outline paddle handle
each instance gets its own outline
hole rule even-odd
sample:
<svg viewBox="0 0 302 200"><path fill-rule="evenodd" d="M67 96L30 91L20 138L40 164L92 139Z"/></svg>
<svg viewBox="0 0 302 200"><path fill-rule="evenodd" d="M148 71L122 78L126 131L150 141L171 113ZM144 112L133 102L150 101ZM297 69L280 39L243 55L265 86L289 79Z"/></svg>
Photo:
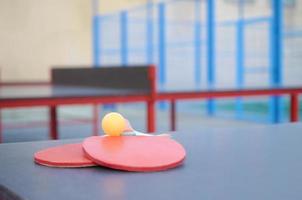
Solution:
<svg viewBox="0 0 302 200"><path fill-rule="evenodd" d="M169 134L161 134L157 135L144 133L137 131L133 130L135 131L124 132L123 131L122 136L158 136L167 137L171 137L171 135Z"/></svg>

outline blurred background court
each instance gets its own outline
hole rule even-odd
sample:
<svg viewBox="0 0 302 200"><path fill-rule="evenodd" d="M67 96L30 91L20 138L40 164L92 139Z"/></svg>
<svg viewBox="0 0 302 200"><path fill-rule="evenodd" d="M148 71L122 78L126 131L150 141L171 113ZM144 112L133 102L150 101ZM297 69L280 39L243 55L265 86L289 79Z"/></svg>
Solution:
<svg viewBox="0 0 302 200"><path fill-rule="evenodd" d="M0 78L2 83L11 82L50 82L50 68L56 65L65 66L127 66L145 64L156 64L158 73L157 77L159 89L172 88L178 89L219 87L240 88L267 87L302 86L302 0L168 0L164 1L130 0L115 0L111 1L97 0L86 1L78 0L68 0L64 1L54 0L39 1L35 0L0 0ZM289 108L289 97L249 97L243 98L216 100L210 107L207 101L189 101L178 103L178 129L184 130L192 128L240 126L255 126L280 122L288 122ZM48 125L47 107L32 108L1 109L4 142L30 141L47 139ZM91 135L92 129L91 122L92 106L60 106L59 113L61 138L76 138ZM145 131L145 108L143 104L124 104L99 108L101 117L108 111L116 110L124 114L138 130ZM158 132L169 131L168 114L168 104L161 102L157 105ZM276 35L276 27L280 32Z"/></svg>

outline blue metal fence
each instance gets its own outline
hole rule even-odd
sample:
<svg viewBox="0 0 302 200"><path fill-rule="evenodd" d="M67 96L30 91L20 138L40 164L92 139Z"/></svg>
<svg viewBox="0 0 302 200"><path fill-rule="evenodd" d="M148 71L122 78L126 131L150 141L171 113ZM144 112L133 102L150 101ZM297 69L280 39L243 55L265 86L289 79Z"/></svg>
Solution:
<svg viewBox="0 0 302 200"><path fill-rule="evenodd" d="M238 88L256 86L281 86L283 82L283 51L283 40L302 38L301 31L283 31L283 8L281 0L271 0L270 14L264 16L246 17L244 0L239 0L236 6L238 14L237 19L227 20L217 20L216 5L217 1L213 0L201 1L170 0L156 3L150 1L145 5L107 15L94 14L93 19L93 61L95 65L110 65L115 64L124 65L153 63L158 66L158 83L160 88L177 87L205 88L227 86ZM272 122L277 122L281 120L284 101L278 97L272 97L268 102L270 113L268 119ZM244 103L242 98L237 98L235 102L236 116L241 119L244 115ZM215 114L216 104L213 100L207 100L207 113L211 115Z"/></svg>

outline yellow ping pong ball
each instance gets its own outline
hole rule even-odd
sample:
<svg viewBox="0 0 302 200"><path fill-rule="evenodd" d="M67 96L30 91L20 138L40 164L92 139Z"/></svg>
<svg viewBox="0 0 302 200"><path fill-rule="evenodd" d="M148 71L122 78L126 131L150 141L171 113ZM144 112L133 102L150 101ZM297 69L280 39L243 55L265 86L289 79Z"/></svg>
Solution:
<svg viewBox="0 0 302 200"><path fill-rule="evenodd" d="M121 114L115 112L111 112L111 113L106 114L102 120L102 128L105 134L111 136L120 136L123 132L124 131L126 126L126 122L124 118Z"/></svg>

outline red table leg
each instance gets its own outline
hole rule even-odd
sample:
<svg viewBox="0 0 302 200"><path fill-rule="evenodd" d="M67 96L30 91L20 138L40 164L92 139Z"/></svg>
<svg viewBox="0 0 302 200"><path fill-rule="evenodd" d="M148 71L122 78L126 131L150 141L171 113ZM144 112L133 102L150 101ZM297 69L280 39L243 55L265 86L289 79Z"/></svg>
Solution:
<svg viewBox="0 0 302 200"><path fill-rule="evenodd" d="M50 106L50 130L49 135L50 139L58 139L58 125L57 114L57 110L56 106Z"/></svg>
<svg viewBox="0 0 302 200"><path fill-rule="evenodd" d="M171 100L170 105L170 117L171 131L175 131L176 129L176 109L175 100Z"/></svg>
<svg viewBox="0 0 302 200"><path fill-rule="evenodd" d="M93 135L96 136L99 134L99 106L98 104L94 104L93 107Z"/></svg>
<svg viewBox="0 0 302 200"><path fill-rule="evenodd" d="M147 132L151 133L154 132L155 132L155 127L156 129L155 124L155 103L152 99L152 101L148 101L147 104Z"/></svg>
<svg viewBox="0 0 302 200"><path fill-rule="evenodd" d="M297 122L299 119L299 103L298 94L294 93L292 95L291 93L290 100L290 121L293 122Z"/></svg>
<svg viewBox="0 0 302 200"><path fill-rule="evenodd" d="M4 142L3 141L2 136L3 130L2 121L1 108L0 110L0 143Z"/></svg>

